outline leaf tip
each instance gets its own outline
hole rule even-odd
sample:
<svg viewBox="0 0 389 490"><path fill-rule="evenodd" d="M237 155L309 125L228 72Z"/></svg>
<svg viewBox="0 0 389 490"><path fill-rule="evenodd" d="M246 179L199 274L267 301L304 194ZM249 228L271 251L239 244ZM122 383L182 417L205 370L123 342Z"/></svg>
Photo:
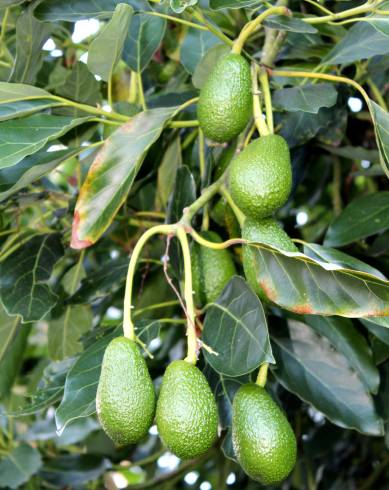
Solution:
<svg viewBox="0 0 389 490"><path fill-rule="evenodd" d="M78 232L80 220L80 216L78 211L75 211L74 216L72 228L72 233L70 246L71 248L80 250L91 246L93 242L89 240L81 240L78 235Z"/></svg>

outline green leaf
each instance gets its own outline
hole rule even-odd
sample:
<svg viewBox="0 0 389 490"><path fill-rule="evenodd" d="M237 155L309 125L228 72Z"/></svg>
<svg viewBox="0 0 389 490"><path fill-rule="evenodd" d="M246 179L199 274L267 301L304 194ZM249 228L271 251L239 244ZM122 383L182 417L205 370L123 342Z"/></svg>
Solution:
<svg viewBox="0 0 389 490"><path fill-rule="evenodd" d="M198 2L198 0L170 0L170 5L173 11L177 13L181 13L188 7L196 5Z"/></svg>
<svg viewBox="0 0 389 490"><path fill-rule="evenodd" d="M49 36L52 28L49 24L42 23L33 16L33 10L30 6L18 16L16 23L16 57L10 79L11 82L34 83L38 73L42 66L44 53L41 49Z"/></svg>
<svg viewBox="0 0 389 490"><path fill-rule="evenodd" d="M127 196L149 148L159 137L166 123L177 112L177 107L153 109L136 115L131 121L123 125L108 138L96 158L80 191L75 211L71 247L76 248L85 248L96 242L110 224Z"/></svg>
<svg viewBox="0 0 389 490"><path fill-rule="evenodd" d="M370 16L365 16L364 21L369 23L371 25L379 32L383 34L388 37L389 37L389 19L385 16L374 15ZM380 9L383 10L382 6L380 6Z"/></svg>
<svg viewBox="0 0 389 490"><path fill-rule="evenodd" d="M0 265L0 296L3 304L9 315L21 315L24 322L37 321L45 317L50 310L55 306L58 298L47 283L50 278L55 264L64 253L60 233L34 236L5 259Z"/></svg>
<svg viewBox="0 0 389 490"><path fill-rule="evenodd" d="M189 28L181 46L180 55L180 60L185 69L191 74L194 73L197 66L209 49L220 42L218 38L208 31L205 31L193 28Z"/></svg>
<svg viewBox="0 0 389 490"><path fill-rule="evenodd" d="M43 149L26 157L17 164L11 167L0 169L0 202L6 199L23 188L47 174L69 158L78 154L80 150L79 148L71 148L52 152L48 152L46 147Z"/></svg>
<svg viewBox="0 0 389 490"><path fill-rule="evenodd" d="M176 176L178 168L182 165L182 158L180 137L176 137L167 149L161 163L158 168L157 187L157 207L165 209L167 205L170 196L173 190Z"/></svg>
<svg viewBox="0 0 389 490"><path fill-rule="evenodd" d="M61 20L73 22L84 19L95 18L110 18L118 4L127 4L136 8L143 3L135 0L95 0L92 2L89 0L69 0L65 2L61 0L45 0L36 7L34 13L38 19L49 21L56 21Z"/></svg>
<svg viewBox="0 0 389 490"><path fill-rule="evenodd" d="M228 283L215 303L211 303L207 310L202 337L205 343L215 351L217 355L204 350L204 356L214 370L226 376L237 377L249 373L265 362L274 362L269 341L266 319L261 302L251 289L241 277L235 276Z"/></svg>
<svg viewBox="0 0 389 490"><path fill-rule="evenodd" d="M0 487L19 488L24 483L28 482L31 477L38 472L42 465L42 462L40 454L38 450L26 444L21 444L10 452L5 458L0 461Z"/></svg>
<svg viewBox="0 0 389 490"><path fill-rule="evenodd" d="M264 244L255 244L252 251L254 258L252 266L255 272L257 282L271 301L288 310L301 314L336 315L347 317L384 316L389 314L389 282L367 273L347 268L322 260L315 260L303 254L281 251Z"/></svg>
<svg viewBox="0 0 389 490"><path fill-rule="evenodd" d="M388 37L380 32L373 26L365 22L359 22L350 28L345 36L327 55L322 62L323 65L340 64L346 64L356 61L370 58L377 55L384 55L389 53L389 46Z"/></svg>
<svg viewBox="0 0 389 490"><path fill-rule="evenodd" d="M39 100L27 100L17 101L10 103L0 103L0 121L18 118L42 111L49 108L54 107L62 105L49 99L41 99Z"/></svg>
<svg viewBox="0 0 389 490"><path fill-rule="evenodd" d="M386 324L382 325L378 322L374 321L371 319L361 319L362 324L369 330L369 332L379 339L380 341L389 346L389 318L386 317L381 320L384 320Z"/></svg>
<svg viewBox="0 0 389 490"><path fill-rule="evenodd" d="M355 370L366 388L370 393L377 394L380 380L378 371L373 361L372 353L363 335L362 336L353 324L351 320L343 318L335 317L305 316L305 321L320 335L326 337L337 350L342 353L347 360L351 368Z"/></svg>
<svg viewBox="0 0 389 490"><path fill-rule="evenodd" d="M58 431L61 432L66 428L67 424L76 419L89 416L95 413L95 401L97 388L100 375L102 361L106 347L112 339L123 334L121 326L98 340L85 350L77 360L69 372L66 379L64 394L62 401L56 412L56 423ZM144 342L148 343L159 334L160 324L157 320L141 320L136 322L135 327L138 337Z"/></svg>
<svg viewBox="0 0 389 490"><path fill-rule="evenodd" d="M166 25L165 19L156 16L152 16L145 14L138 14L133 17L128 35L125 41L123 52L123 58L131 70L141 73L147 65L148 65L159 46L165 33Z"/></svg>
<svg viewBox="0 0 389 490"><path fill-rule="evenodd" d="M61 360L74 355L82 351L82 345L80 341L80 336L91 329L93 317L90 307L85 305L77 305L75 306L68 306L62 316L49 322L48 339L48 347L51 360Z"/></svg>
<svg viewBox="0 0 389 490"><path fill-rule="evenodd" d="M26 0L0 0L0 7L2 8L14 5L17 5L22 3Z"/></svg>
<svg viewBox="0 0 389 490"><path fill-rule="evenodd" d="M278 30L285 31L301 33L317 33L318 31L314 26L309 24L298 18L276 15L277 16L272 16L266 19L264 23L267 27Z"/></svg>
<svg viewBox="0 0 389 490"><path fill-rule="evenodd" d="M2 363L16 336L20 323L20 318L16 316L17 317L12 317L7 314L0 302L0 363Z"/></svg>
<svg viewBox="0 0 389 490"><path fill-rule="evenodd" d="M88 53L88 69L94 74L99 76L105 81L110 80L113 72L117 64L121 58L124 44L130 24L133 13L133 8L121 2L116 8L111 19L98 34L90 45Z"/></svg>
<svg viewBox="0 0 389 490"><path fill-rule="evenodd" d="M36 152L45 146L49 142L65 134L73 128L90 120L90 117L76 118L65 116L57 116L46 114L37 114L21 119L7 121L0 123L0 155L1 159L0 168L1 169L15 165L27 156Z"/></svg>
<svg viewBox="0 0 389 490"><path fill-rule="evenodd" d="M194 71L192 79L193 85L200 90L205 83L210 73L213 69L217 61L222 57L230 52L230 47L223 44L217 44L209 49L197 65Z"/></svg>
<svg viewBox="0 0 389 490"><path fill-rule="evenodd" d="M324 243L327 246L337 247L346 245L381 232L389 228L389 192L375 192L359 199L353 200L331 224L327 231Z"/></svg>
<svg viewBox="0 0 389 490"><path fill-rule="evenodd" d="M379 148L382 166L387 176L389 177L389 114L373 101L370 101L370 108L373 118L373 123L374 121L376 139L378 148Z"/></svg>
<svg viewBox="0 0 389 490"><path fill-rule="evenodd" d="M81 62L78 62L73 65L72 70L65 70L66 74L61 85L55 87L55 91L59 96L89 105L94 106L101 101L100 84L90 72L85 64Z"/></svg>
<svg viewBox="0 0 389 490"><path fill-rule="evenodd" d="M293 112L300 111L317 114L320 108L325 107L331 107L337 102L337 92L333 84L321 83L323 84L308 84L291 88L281 89L274 92L273 97L273 103L274 107L281 110Z"/></svg>
<svg viewBox="0 0 389 490"><path fill-rule="evenodd" d="M217 10L227 8L236 9L240 8L256 6L262 4L262 0L210 0L210 6L213 10Z"/></svg>
<svg viewBox="0 0 389 490"><path fill-rule="evenodd" d="M383 431L382 421L376 413L372 397L367 391L355 371L350 368L347 358L326 338L319 335L302 322L289 321L289 337L272 337L272 346L277 363L273 373L283 386L324 414L330 421L339 426L357 430L363 433L373 435L382 435Z"/></svg>
<svg viewBox="0 0 389 490"><path fill-rule="evenodd" d="M13 102L18 101L26 100L30 98L40 98L44 99L51 96L50 93L40 88L36 87L32 85L17 83L11 83L0 81L0 104L8 104Z"/></svg>

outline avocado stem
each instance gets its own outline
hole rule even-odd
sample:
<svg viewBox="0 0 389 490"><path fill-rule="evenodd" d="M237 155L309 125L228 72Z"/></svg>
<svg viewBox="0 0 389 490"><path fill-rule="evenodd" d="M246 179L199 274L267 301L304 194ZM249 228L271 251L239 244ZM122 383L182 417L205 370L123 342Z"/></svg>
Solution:
<svg viewBox="0 0 389 490"><path fill-rule="evenodd" d="M246 24L244 28L241 31L238 37L234 42L232 49L232 53L240 54L246 42L249 38L261 25L266 18L272 15L286 15L290 16L291 12L285 7L281 6L277 6L268 9L257 17L252 21Z"/></svg>
<svg viewBox="0 0 389 490"><path fill-rule="evenodd" d="M238 207L233 200L231 195L228 191L225 185L222 185L220 189L220 193L226 200L229 205L233 211L239 223L240 227L242 227L244 223L245 219L245 215L244 214Z"/></svg>
<svg viewBox="0 0 389 490"><path fill-rule="evenodd" d="M258 386L265 387L267 381L267 377L269 365L269 363L265 363L260 366L258 374L256 381L256 383Z"/></svg>
<svg viewBox="0 0 389 490"><path fill-rule="evenodd" d="M264 97L266 117L267 124L270 132L272 134L274 133L274 129L273 110L271 96L269 81L268 75L266 69L262 66L259 71L259 78L261 85L262 90Z"/></svg>
<svg viewBox="0 0 389 490"><path fill-rule="evenodd" d="M253 100L254 120L258 130L260 136L266 136L270 134L270 131L263 117L262 109L261 105L259 88L258 87L258 74L259 68L256 64L252 64L252 82Z"/></svg>

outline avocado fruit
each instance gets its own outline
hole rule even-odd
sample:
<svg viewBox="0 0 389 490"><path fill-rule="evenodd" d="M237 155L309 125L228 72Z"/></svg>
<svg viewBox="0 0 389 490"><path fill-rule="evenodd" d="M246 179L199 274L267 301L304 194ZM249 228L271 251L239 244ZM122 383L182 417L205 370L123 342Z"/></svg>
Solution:
<svg viewBox="0 0 389 490"><path fill-rule="evenodd" d="M138 346L134 341L124 337L118 337L111 341L105 351L97 392L96 401L97 414L102 427L106 433L117 445L122 446L136 443L146 436L154 418L156 402L154 387L146 363Z"/></svg>
<svg viewBox="0 0 389 490"><path fill-rule="evenodd" d="M156 417L156 423L161 438L166 447L180 459L191 459L205 453L215 442L217 435L218 417L216 403L208 383L204 375L195 365L183 360L175 360L168 366L164 375L157 404Z"/></svg>
<svg viewBox="0 0 389 490"><path fill-rule="evenodd" d="M270 396L265 389L253 383L249 383L240 387L235 396L233 402L232 427L232 437L234 452L241 466L249 477L265 485L276 485L285 479L291 472L296 462L297 445L294 433L288 421L283 412Z"/></svg>
<svg viewBox="0 0 389 490"><path fill-rule="evenodd" d="M282 250L290 252L297 252L299 251L291 239L287 234L273 218L266 218L259 221L250 218L246 218L242 228L242 238L249 241L264 243ZM244 245L242 256L244 272L247 280L249 284L261 299L267 300L265 292L260 286L256 276L256 269L254 265L255 260L255 251L251 245Z"/></svg>
<svg viewBox="0 0 389 490"><path fill-rule="evenodd" d="M258 220L262 218L270 216L287 201L292 187L292 172L289 148L285 140L280 135L267 135L259 138L250 143L230 164L229 187L232 198L241 211L247 216Z"/></svg>
<svg viewBox="0 0 389 490"><path fill-rule="evenodd" d="M229 53L219 60L210 74L200 93L198 105L198 119L205 136L214 141L220 143L227 142L241 133L248 123L253 111L250 65L242 55L233 53Z"/></svg>
<svg viewBox="0 0 389 490"><path fill-rule="evenodd" d="M236 274L236 269L231 254L227 249L217 250L202 246L194 242L191 248L192 272L194 299L196 305L201 305L214 302L219 296L231 277ZM201 236L207 240L212 242L221 243L222 241L219 235L212 231L202 231Z"/></svg>

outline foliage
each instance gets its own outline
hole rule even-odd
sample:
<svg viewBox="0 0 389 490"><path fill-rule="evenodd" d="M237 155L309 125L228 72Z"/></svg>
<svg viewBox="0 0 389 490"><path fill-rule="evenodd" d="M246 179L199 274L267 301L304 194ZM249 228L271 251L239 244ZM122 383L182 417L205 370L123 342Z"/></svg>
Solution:
<svg viewBox="0 0 389 490"><path fill-rule="evenodd" d="M389 196L387 180L389 173L389 1L360 1L162 0L42 0L0 0L0 488L118 488L119 477L133 488L207 488L258 488L237 465L231 443L231 406L236 389L256 376L259 365L270 363L267 388L286 412L298 439L298 462L283 489L389 488L389 396ZM124 449L116 448L99 427L95 413L95 399L103 355L108 342L123 333L125 285L129 258L143 233L155 225L172 224L183 219L190 241L198 239L195 230L210 228L228 241L238 271L217 300L196 312L203 342L198 364L212 388L219 408L220 438L207 455L180 463L164 451L154 428L142 443ZM248 61L259 63L270 80L275 132L286 138L292 155L293 187L290 198L276 216L300 249L289 253L265 244L252 244L253 270L268 298L262 302L244 280L238 222L227 203L233 204L224 183L219 180L235 152L259 134L252 122L236 140L222 146L205 139L196 119L196 97L218 59L227 52L245 25L276 3L291 11L267 17L247 41L243 52ZM133 281L132 315L136 334L149 353L147 363L157 390L169 361L186 357L185 314L182 305L185 257L175 236L152 236L143 250ZM88 18L100 23L98 31L80 40L73 34ZM261 96L262 105L269 117L268 99ZM190 487L188 473L197 481Z"/></svg>

